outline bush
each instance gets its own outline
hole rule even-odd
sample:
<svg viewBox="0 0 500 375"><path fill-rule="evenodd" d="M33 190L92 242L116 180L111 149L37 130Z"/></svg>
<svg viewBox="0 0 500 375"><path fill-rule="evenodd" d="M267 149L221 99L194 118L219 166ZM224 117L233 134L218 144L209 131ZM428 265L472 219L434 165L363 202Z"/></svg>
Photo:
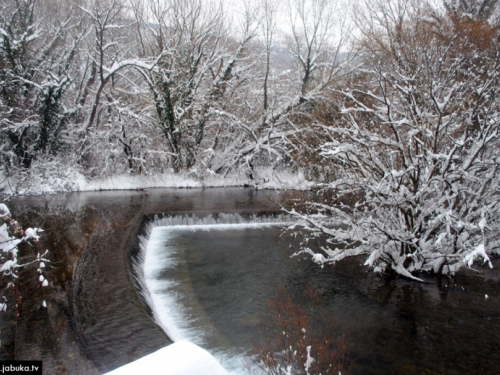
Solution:
<svg viewBox="0 0 500 375"><path fill-rule="evenodd" d="M268 374L284 375L295 374L350 374L351 368L348 359L349 351L346 336L340 333L331 317L321 314L321 296L309 286L301 299L292 297L283 286L276 288L276 296L268 302L268 312L260 326L264 339L264 344L256 345L259 361L259 366Z"/></svg>

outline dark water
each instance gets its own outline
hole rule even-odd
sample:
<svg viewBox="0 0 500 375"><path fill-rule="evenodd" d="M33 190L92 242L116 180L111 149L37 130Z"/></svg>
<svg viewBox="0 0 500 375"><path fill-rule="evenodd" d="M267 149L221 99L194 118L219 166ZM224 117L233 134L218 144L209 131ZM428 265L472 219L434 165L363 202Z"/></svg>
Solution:
<svg viewBox="0 0 500 375"><path fill-rule="evenodd" d="M16 197L7 203L14 217L24 226L43 227L42 246L50 251L46 277L50 280L50 287L40 288L35 269L23 269L17 287L23 297L17 318L12 304L7 314L0 314L0 359L43 360L44 374L97 374L109 371L161 348L171 342L160 327L153 322L135 288L130 268L130 257L138 248L137 234L142 234L144 224L152 215L162 213L255 212L280 210L277 202L285 200L290 194L237 188L220 189L154 189L147 191L129 191L77 193L30 197ZM33 253L33 249L26 246L20 249L20 256ZM47 309L42 307L42 300L47 300ZM8 297L14 300L19 295L13 295Z"/></svg>
<svg viewBox="0 0 500 375"><path fill-rule="evenodd" d="M243 231L224 238L223 233L199 232L196 237L182 236L177 238L179 247L190 248L186 256L197 299L221 334L218 338L236 347L247 347L257 336L256 325L275 279L300 292L310 280L323 296L327 308L340 326L348 329L353 363L357 373L400 373L497 374L500 361L500 291L496 264L495 270L468 271L450 279L429 279L429 284L420 284L399 279L383 280L361 266L363 259L353 259L322 269L308 261L288 258L288 240L275 231ZM1 316L1 343L0 359L43 359L45 374L96 374L108 371L167 345L170 341L148 314L134 285L130 270L130 255L137 247L136 238L147 218L159 213L182 214L186 213L203 214L214 212L248 213L278 211L278 203L303 194L235 188L226 189L161 189L146 191L60 194L55 196L18 198L8 203L13 214L22 224L44 228L43 246L50 250L51 270L47 277L52 284L42 292L29 273L21 275L23 300L18 319L9 314ZM218 311L216 295L222 298L225 316ZM48 309L41 308L42 299L47 300ZM252 246L250 251L240 250L248 245ZM241 252L228 258L236 250Z"/></svg>
<svg viewBox="0 0 500 375"><path fill-rule="evenodd" d="M174 243L179 268L188 269L191 287L183 293L195 293L183 304L189 311L194 299L204 309L200 314L207 315L201 321L212 334L208 334L204 345L216 353L224 347L247 352L262 339L263 332L259 328L267 311L267 302L275 293L277 285L285 285L288 292L299 296L310 282L322 296L322 312L333 318L339 331L347 334L355 374L497 374L500 363L500 294L497 271L483 270L479 273L469 271L453 278L428 279L428 285L399 279L384 280L362 266L364 259L350 259L333 266L322 268L301 257L290 258L291 246L297 246L289 236L283 235L281 229L276 227L263 229L201 231L177 233ZM176 280L176 268L163 275ZM201 323L194 321L191 325L197 326Z"/></svg>

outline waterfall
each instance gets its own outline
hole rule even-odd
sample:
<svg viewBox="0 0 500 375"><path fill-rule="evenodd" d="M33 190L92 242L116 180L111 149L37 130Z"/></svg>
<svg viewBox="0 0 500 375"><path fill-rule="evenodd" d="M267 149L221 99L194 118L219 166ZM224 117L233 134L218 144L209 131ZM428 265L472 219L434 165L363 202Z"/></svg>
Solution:
<svg viewBox="0 0 500 375"><path fill-rule="evenodd" d="M291 216L282 214L276 215L259 215L255 214L244 216L232 213L219 213L201 217L193 215L171 215L155 216L153 223L153 227L180 227L185 229L194 230L205 229L209 230L216 229L225 229L230 228L239 229L271 225L283 225L291 223L292 219Z"/></svg>
<svg viewBox="0 0 500 375"><path fill-rule="evenodd" d="M198 323L205 319L203 308L187 311L181 299L190 298L196 294L191 289L190 281L187 275L183 282L182 290L189 292L178 295L179 283L162 276L162 273L170 271L176 267L182 271L182 259L180 262L175 243L176 237L182 233L197 231L215 231L257 229L273 226L284 226L292 223L292 218L287 215L244 215L228 213L221 213L202 216L188 215L157 215L146 227L146 234L140 238L140 253L133 265L139 278L138 283L140 292L151 309L155 321L166 333L172 341L188 340L203 347L205 335L199 328L193 328L193 321ZM224 356L224 362L228 361L228 353L211 353L216 356ZM190 306L197 305L195 299L189 299Z"/></svg>

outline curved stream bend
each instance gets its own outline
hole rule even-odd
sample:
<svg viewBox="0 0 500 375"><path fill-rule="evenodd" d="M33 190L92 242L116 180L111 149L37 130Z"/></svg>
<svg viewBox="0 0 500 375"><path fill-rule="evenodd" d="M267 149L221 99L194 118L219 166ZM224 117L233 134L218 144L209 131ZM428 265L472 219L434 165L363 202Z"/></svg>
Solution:
<svg viewBox="0 0 500 375"><path fill-rule="evenodd" d="M157 212L207 214L211 212L225 212L244 213L261 211L276 211L280 209L278 202L283 201L281 192L238 188L210 189L154 189L147 191L125 191L74 193L49 196L17 197L11 201L11 211L20 222L47 229L44 235L45 244L50 251L55 268L51 280L51 288L46 288L45 295L48 305L47 313L41 314L36 300L30 306L28 298L22 305L34 313L26 313L17 321L15 338L17 358L32 359L41 359L48 373L96 374L110 371L162 348L171 342L161 328L153 320L136 288L131 263L140 250L139 236L145 234L145 227ZM8 330L2 330L2 341L9 334Z"/></svg>

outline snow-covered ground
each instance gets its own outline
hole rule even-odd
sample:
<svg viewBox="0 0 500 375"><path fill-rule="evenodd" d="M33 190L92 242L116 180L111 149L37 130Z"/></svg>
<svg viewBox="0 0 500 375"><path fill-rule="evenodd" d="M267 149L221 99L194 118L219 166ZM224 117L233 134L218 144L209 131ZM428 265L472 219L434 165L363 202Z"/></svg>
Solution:
<svg viewBox="0 0 500 375"><path fill-rule="evenodd" d="M151 176L122 174L94 180L89 180L82 173L70 168L53 171L54 170L34 174L25 179L8 179L0 175L0 189L5 189L4 194L27 195L52 194L63 192L76 192L110 190L132 190L167 187L182 188L215 187L250 186L262 189L292 189L305 190L311 188L315 183L306 180L302 172L276 171L270 169L257 171L255 180L250 180L246 175L237 173L225 176L212 174L208 174L202 177L192 172L174 173L167 173Z"/></svg>
<svg viewBox="0 0 500 375"><path fill-rule="evenodd" d="M156 375L194 375L198 374L203 375L227 375L228 373L208 352L192 343L188 341L183 340L168 346L110 372L106 375L135 375L139 374Z"/></svg>

